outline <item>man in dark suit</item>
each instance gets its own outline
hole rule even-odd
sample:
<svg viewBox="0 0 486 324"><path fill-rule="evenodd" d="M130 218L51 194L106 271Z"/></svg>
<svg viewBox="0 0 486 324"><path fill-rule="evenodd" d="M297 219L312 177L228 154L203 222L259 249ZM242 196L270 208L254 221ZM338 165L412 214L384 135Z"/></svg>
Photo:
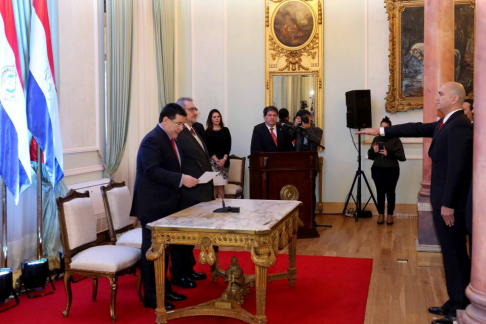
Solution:
<svg viewBox="0 0 486 324"><path fill-rule="evenodd" d="M196 131L201 139L202 137L203 139L205 131L204 127L201 123L197 122L195 122L192 126Z"/></svg>
<svg viewBox="0 0 486 324"><path fill-rule="evenodd" d="M186 97L177 99L177 103L183 107L187 115L184 130L179 134L178 142L183 161L182 172L192 176L197 179L205 172L212 170L209 160L208 152L202 137L193 127L197 122L198 110L194 103L192 98ZM185 288L193 288L197 287L195 280L203 280L207 278L206 274L195 272L193 268L196 263L193 252L194 246L181 246L181 250L174 254L172 258L171 280L172 284ZM182 188L181 193L181 210L202 202L213 200L213 185L211 180L209 183L199 185L192 188Z"/></svg>
<svg viewBox="0 0 486 324"><path fill-rule="evenodd" d="M280 125L277 125L277 119L278 109L273 106L268 106L263 110L264 122L255 126L253 132L251 142L251 154L258 152L273 152L292 151L293 147L291 141L288 131L284 131Z"/></svg>
<svg viewBox="0 0 486 324"><path fill-rule="evenodd" d="M147 224L174 213L180 210L180 195L181 187L191 188L197 185L199 181L191 176L181 173L181 167L182 161L180 152L177 148L176 140L183 129L186 118L186 111L177 104L172 103L165 106L159 115L159 124L145 136L141 143L137 157L137 169L131 215L137 216L142 226L142 245L141 249L142 257L141 262L144 291L144 306L150 308L156 308L155 274L153 262L149 262L146 258L146 253L151 246L151 230L146 227ZM170 283L166 280L166 309L175 309L174 305L167 301L176 301L185 299L185 296L172 291ZM167 273L168 259L169 254L166 254L165 273ZM179 246L173 246L172 254Z"/></svg>
<svg viewBox="0 0 486 324"><path fill-rule="evenodd" d="M465 290L470 280L471 261L467 254L466 241L466 233L465 208L472 175L472 146L473 136L471 123L462 111L462 106L466 92L460 83L450 82L443 85L439 90L436 98L437 110L443 113L445 117L436 122L424 124L420 123L411 123L378 129L367 129L358 133L370 135L379 135L393 137L433 137L429 151L429 155L432 160L432 171L430 196L433 212L434 223L442 250L447 289L449 300L440 307L430 307L428 312L445 316L444 318L432 321L433 324L452 324L456 317L456 309L465 309L469 301L465 295Z"/></svg>

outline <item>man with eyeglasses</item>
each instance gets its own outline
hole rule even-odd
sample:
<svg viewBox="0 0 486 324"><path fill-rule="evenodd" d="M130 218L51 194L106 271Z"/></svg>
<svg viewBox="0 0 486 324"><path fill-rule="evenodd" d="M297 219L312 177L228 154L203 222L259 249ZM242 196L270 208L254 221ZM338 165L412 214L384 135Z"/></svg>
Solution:
<svg viewBox="0 0 486 324"><path fill-rule="evenodd" d="M151 230L146 227L147 224L174 213L180 210L180 198L181 188L192 188L198 185L199 180L182 172L182 161L179 145L176 141L183 129L187 114L183 108L173 102L163 108L159 117L159 124L145 136L141 143L137 157L137 168L131 214L138 217L142 226L141 269L144 288L144 306L148 308L156 308L156 291L154 263L147 260L145 256L147 251L151 246ZM166 276L165 295L166 301L164 306L168 311L176 307L168 301L177 301L186 299L186 297L173 291ZM174 259L174 254L178 254L179 245L173 245L170 255ZM166 254L165 266L166 264L165 275L167 271L169 254Z"/></svg>
<svg viewBox="0 0 486 324"><path fill-rule="evenodd" d="M191 176L197 179L205 172L212 171L208 151L201 135L195 130L194 126L197 122L198 114L198 110L194 103L193 99L189 97L182 97L176 101L185 111L187 115L184 128L179 135L178 142L183 161L182 172ZM206 274L195 272L193 268L196 263L193 253L194 246L184 245L181 251L172 259L171 278L172 284L186 289L198 287L195 280L203 280L207 278ZM213 185L211 180L209 183L203 184L190 188L183 188L181 191L181 209L187 208L202 202L213 200Z"/></svg>

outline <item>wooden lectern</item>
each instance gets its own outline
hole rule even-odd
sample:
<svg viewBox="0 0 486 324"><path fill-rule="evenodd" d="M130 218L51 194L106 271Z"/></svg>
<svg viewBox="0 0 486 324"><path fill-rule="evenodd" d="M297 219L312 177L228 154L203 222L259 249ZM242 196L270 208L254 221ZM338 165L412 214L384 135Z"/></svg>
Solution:
<svg viewBox="0 0 486 324"><path fill-rule="evenodd" d="M300 206L299 213L300 219L305 225L298 230L298 238L307 238L320 237L314 226L314 204L316 164L317 158L317 152L257 152L249 156L250 184L250 199L287 200L298 200L304 203Z"/></svg>

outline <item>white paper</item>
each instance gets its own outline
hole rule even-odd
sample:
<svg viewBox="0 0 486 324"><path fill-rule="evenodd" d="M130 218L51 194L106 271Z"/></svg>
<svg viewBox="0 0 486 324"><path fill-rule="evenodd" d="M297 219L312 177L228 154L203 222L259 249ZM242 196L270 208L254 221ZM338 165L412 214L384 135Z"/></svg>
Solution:
<svg viewBox="0 0 486 324"><path fill-rule="evenodd" d="M219 172L205 172L204 174L200 176L199 180L199 184L203 184L207 183L215 177Z"/></svg>

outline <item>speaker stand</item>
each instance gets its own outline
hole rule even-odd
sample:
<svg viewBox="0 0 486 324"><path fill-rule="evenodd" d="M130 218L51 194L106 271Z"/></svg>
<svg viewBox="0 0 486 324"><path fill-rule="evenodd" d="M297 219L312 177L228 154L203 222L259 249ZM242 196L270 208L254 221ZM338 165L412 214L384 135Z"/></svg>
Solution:
<svg viewBox="0 0 486 324"><path fill-rule="evenodd" d="M358 170L357 170L350 190L347 196L345 205L342 213L344 216L350 199L351 197L355 203L356 207L355 216L355 221L357 222L359 217L360 217L366 208L372 198L374 203L377 209L378 208L377 203L365 174L361 168L361 134L358 134ZM366 184L370 194L370 197L363 208L361 208L361 178L363 178ZM357 189L356 200L353 195L354 185L357 184ZM358 132L360 129L358 127Z"/></svg>

